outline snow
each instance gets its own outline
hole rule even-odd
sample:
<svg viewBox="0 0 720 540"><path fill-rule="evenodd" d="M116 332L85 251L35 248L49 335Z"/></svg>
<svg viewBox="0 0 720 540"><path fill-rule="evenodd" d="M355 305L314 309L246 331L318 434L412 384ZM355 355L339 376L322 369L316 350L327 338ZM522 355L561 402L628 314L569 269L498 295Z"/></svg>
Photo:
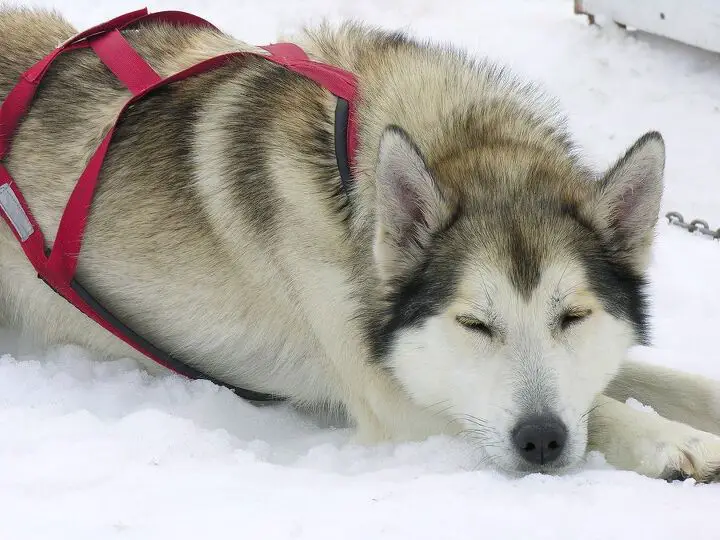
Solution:
<svg viewBox="0 0 720 540"><path fill-rule="evenodd" d="M637 400L633 398L629 398L626 400L626 404L637 410L652 414L657 414L651 406L645 405Z"/></svg>
<svg viewBox="0 0 720 540"><path fill-rule="evenodd" d="M591 455L581 471L562 477L535 475L513 480L475 466L471 450L459 442L439 437L420 443L364 448L350 444L348 431L284 408L255 408L206 382L146 375L127 359L97 364L86 351L67 345L40 351L9 333L1 333L0 338L0 390L0 538L13 540L125 538L136 539L217 537L278 539L461 538L518 539L719 538L711 517L720 506L720 485L655 481L607 467L601 455ZM415 35L451 42L510 64L518 73L539 81L563 103L577 138L598 166L606 166L647 129L659 129L668 143L667 188L662 211L677 210L720 227L720 151L720 56L645 35L628 35L614 28L594 29L572 13L572 2L563 0L459 0L267 1L259 2L159 0L149 3L150 10L185 9L209 19L243 39L260 44L321 17L354 17L387 27L408 29ZM718 352L720 243L686 233L661 221L652 271L654 346L633 351L638 358L720 378L720 357ZM56 7L82 29L139 6L132 1L36 0L34 4Z"/></svg>

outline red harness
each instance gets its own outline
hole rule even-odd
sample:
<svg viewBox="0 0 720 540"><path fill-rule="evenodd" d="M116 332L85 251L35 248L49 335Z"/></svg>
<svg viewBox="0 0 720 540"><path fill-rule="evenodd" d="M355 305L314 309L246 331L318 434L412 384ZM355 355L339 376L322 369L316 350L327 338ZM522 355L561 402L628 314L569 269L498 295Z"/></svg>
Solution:
<svg viewBox="0 0 720 540"><path fill-rule="evenodd" d="M235 52L219 55L163 79L153 69L124 38L120 31L138 23L151 21L216 28L205 20L180 11L167 11L150 14L144 9L126 14L74 36L25 72L0 107L0 212L20 243L28 259L42 280L74 306L101 326L152 360L186 377L207 379L219 384L223 384L161 351L126 326L98 303L75 279L75 274L87 219L100 172L118 120L129 106L156 89L176 81L221 67L232 57L248 55L258 56L308 78L326 89L338 98L335 118L336 154L343 184L349 183L356 142L355 116L356 80L353 74L333 66L311 61L298 46L286 42L263 47L269 54ZM9 152L13 134L31 104L37 88L52 62L61 54L84 48L91 48L105 65L127 88L132 94L118 115L117 119L87 164L70 196L62 216L52 249L48 249L44 238L27 202L2 162ZM242 397L256 401L276 400L280 397L225 385Z"/></svg>

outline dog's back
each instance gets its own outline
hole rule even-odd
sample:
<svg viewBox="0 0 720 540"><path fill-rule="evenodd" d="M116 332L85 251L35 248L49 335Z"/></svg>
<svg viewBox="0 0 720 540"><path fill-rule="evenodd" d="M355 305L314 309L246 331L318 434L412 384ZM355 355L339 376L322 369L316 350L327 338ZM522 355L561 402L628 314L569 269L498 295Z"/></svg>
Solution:
<svg viewBox="0 0 720 540"><path fill-rule="evenodd" d="M291 361L314 352L313 337L296 310L297 300L287 288L286 273L273 259L270 249L282 249L282 239L295 244L296 233L276 237L275 229L286 229L277 219L279 201L273 187L273 156L288 151L287 138L294 146L313 143L317 130L333 128L322 108L329 95L314 83L263 60L249 57L232 61L218 69L157 91L133 106L118 124L93 203L77 276L92 293L126 323L165 350L200 366L210 358L221 359L225 367L211 366L209 373L250 388L267 385L268 371L257 361L240 365L232 358L282 360L289 377L272 391L284 393L296 385L316 396L318 384L288 381L303 371ZM130 95L90 50L78 50L56 59L15 137L6 165L20 186L48 242L52 243L65 203L86 162ZM0 318L51 342L73 342L113 355L139 356L71 307L37 279L8 228L0 225ZM125 37L162 77L170 75L203 60L228 51L259 51L213 29L149 24ZM2 11L3 46L12 59L0 69L2 97L10 90L20 74L76 31L71 26L47 12ZM323 167L334 192L337 188L334 156L321 149L323 155L305 167ZM314 177L303 176L283 185L300 193L316 193ZM191 296L193 305L213 307L203 315L203 331L184 306ZM221 178L234 184L222 190L207 184ZM243 256L239 261L223 241L233 244ZM167 318L157 316L152 306L161 306ZM141 308L128 294L147 304ZM236 226L231 239L222 237Z"/></svg>

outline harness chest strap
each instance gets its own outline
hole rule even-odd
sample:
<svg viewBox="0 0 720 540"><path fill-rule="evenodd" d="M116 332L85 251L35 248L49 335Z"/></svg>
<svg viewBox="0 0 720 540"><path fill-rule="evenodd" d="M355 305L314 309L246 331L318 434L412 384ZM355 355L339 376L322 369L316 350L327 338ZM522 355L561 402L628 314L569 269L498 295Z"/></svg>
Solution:
<svg viewBox="0 0 720 540"><path fill-rule="evenodd" d="M220 67L233 57L255 55L309 78L338 97L335 118L335 147L340 175L345 189L350 187L352 162L356 146L355 104L356 82L354 75L336 67L312 61L295 44L281 43L263 47L269 54L241 52L226 53L201 62L164 79L144 60L122 35L121 30L141 22L156 21L179 25L193 25L214 28L210 23L193 15L177 11L167 11L150 14L144 9L126 14L74 36L25 72L0 106L0 211L40 278L69 302L101 326L146 356L169 369L190 378L207 379L230 388L241 397L254 401L274 401L283 398L231 386L206 375L163 352L125 325L104 308L76 281L75 275L86 224L102 165L113 136L116 124L128 107L159 87ZM30 106L41 80L54 60L61 54L89 47L132 94L118 115L117 119L87 164L69 198L61 219L52 249L47 249L45 240L25 198L2 162L10 150L13 134Z"/></svg>

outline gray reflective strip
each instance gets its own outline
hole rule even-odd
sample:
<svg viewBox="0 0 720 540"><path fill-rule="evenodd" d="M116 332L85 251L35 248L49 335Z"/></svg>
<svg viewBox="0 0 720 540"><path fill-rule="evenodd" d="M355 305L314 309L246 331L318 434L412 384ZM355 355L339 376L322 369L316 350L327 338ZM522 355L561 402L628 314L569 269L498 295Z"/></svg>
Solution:
<svg viewBox="0 0 720 540"><path fill-rule="evenodd" d="M0 206L12 224L20 238L23 242L34 233L34 229L28 217L15 194L8 183L0 185Z"/></svg>

